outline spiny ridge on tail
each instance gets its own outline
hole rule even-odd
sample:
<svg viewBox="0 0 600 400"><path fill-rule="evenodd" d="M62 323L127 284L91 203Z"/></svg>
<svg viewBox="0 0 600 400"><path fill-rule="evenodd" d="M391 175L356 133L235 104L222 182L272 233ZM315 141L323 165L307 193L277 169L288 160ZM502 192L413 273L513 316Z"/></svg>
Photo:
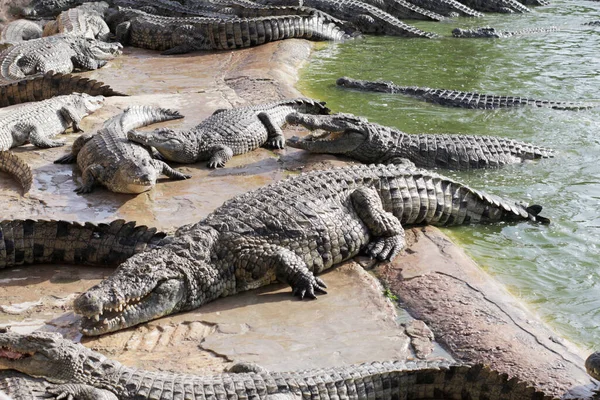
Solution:
<svg viewBox="0 0 600 400"><path fill-rule="evenodd" d="M31 169L27 163L10 151L0 151L0 170L14 176L23 189L23 194L26 194L31 188L33 181L33 177Z"/></svg>
<svg viewBox="0 0 600 400"><path fill-rule="evenodd" d="M0 221L0 268L18 265L37 263L66 263L111 266L117 265L133 255L162 245L167 233L142 225L137 227L135 222L127 222L119 219L109 223L82 223L52 220L46 221L29 220L8 220Z"/></svg>

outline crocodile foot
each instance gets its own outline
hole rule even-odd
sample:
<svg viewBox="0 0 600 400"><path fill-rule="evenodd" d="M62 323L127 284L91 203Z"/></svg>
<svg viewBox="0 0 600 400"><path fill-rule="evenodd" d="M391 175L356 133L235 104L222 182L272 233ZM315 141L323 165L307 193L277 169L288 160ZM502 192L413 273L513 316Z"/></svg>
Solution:
<svg viewBox="0 0 600 400"><path fill-rule="evenodd" d="M328 287L320 278L316 277L311 274L306 275L302 276L292 285L293 290L292 295L300 297L301 300L305 297L312 299L317 299L315 292L323 294L327 294L327 290L323 290Z"/></svg>
<svg viewBox="0 0 600 400"><path fill-rule="evenodd" d="M400 235L395 235L388 237L382 237L375 240L368 245L366 251L369 256L377 259L383 261L391 261L404 247L405 243L404 238Z"/></svg>

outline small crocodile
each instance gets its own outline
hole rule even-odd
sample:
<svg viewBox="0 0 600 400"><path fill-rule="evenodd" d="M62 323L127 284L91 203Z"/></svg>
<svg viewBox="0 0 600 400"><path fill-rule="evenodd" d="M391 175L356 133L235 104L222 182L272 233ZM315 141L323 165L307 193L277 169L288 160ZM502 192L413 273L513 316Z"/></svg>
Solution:
<svg viewBox="0 0 600 400"><path fill-rule="evenodd" d="M26 19L18 19L7 24L2 30L0 37L1 42L15 43L25 41L42 37L43 30L40 24Z"/></svg>
<svg viewBox="0 0 600 400"><path fill-rule="evenodd" d="M399 86L390 81L375 81L359 80L347 77L341 77L336 82L338 86L357 90L407 95L428 102L451 107L455 107L477 109L491 109L513 107L528 106L543 107L562 110L578 110L598 107L599 105L593 103L538 100L529 98L509 96L502 96L459 91L447 89L436 89L424 87L404 86Z"/></svg>
<svg viewBox="0 0 600 400"><path fill-rule="evenodd" d="M0 151L0 171L7 173L15 177L23 189L23 194L27 193L32 186L33 180L31 169L23 160L13 153L9 151Z"/></svg>
<svg viewBox="0 0 600 400"><path fill-rule="evenodd" d="M43 36L48 36L55 35L60 33L107 41L111 35L110 30L103 17L104 11L110 6L105 2L100 2L94 9L90 9L87 5L72 8L68 10L61 12L54 21L48 22L44 27Z"/></svg>
<svg viewBox="0 0 600 400"><path fill-rule="evenodd" d="M391 260L405 247L404 226L419 224L446 226L481 222L508 221L533 221L548 223L547 219L539 215L542 206L528 206L481 192L429 171L409 170L393 165L356 165L348 167L308 173L272 184L229 200L200 222L179 228L172 237L164 238L162 247L134 255L119 266L113 274L77 298L74 303L75 312L82 315L81 330L85 335L97 335L122 329L177 312L194 309L218 298L257 288L279 280L292 286L294 294L300 297L316 297L316 293L325 291L325 283L315 275L362 252L381 260ZM48 257L43 261L61 262L62 254L73 246L72 241L56 241L53 233L39 233L33 221L27 232L27 240L13 240L7 247L12 249L9 257L19 254L24 264L41 262L24 255L43 251ZM85 237L79 241L80 254L91 254L103 237L94 234L90 240L93 250L87 251ZM0 266L6 262L0 251Z"/></svg>
<svg viewBox="0 0 600 400"><path fill-rule="evenodd" d="M452 36L458 38L504 38L522 35L547 33L559 31L559 27L548 27L530 28L514 31L500 31L492 27L486 26L488 27L481 27L470 29L466 29L456 28L452 30Z"/></svg>
<svg viewBox="0 0 600 400"><path fill-rule="evenodd" d="M40 148L46 148L62 146L63 142L50 139L50 138L63 132L72 125L74 131L81 131L79 124L81 119L101 108L105 100L103 96L93 96L83 93L75 93L70 95L62 95L38 102L25 104L16 108L5 109L0 111L0 151L4 151L14 147L22 145L28 142Z"/></svg>
<svg viewBox="0 0 600 400"><path fill-rule="evenodd" d="M138 194L151 189L155 184L158 177L162 173L173 179L186 179L191 177L170 168L165 162L154 159L147 148L139 144L127 140L126 131L159 122L183 118L177 111L147 106L131 106L122 113L111 118L105 122L103 127L96 133L82 135L74 142L71 153L55 161L55 163L72 163L76 161L82 173L83 185L76 189L77 193L90 193L96 184L101 184L113 192Z"/></svg>
<svg viewBox="0 0 600 400"><path fill-rule="evenodd" d="M325 103L305 98L297 98L271 103L262 104L225 110L218 110L211 116L192 129L185 131L177 131L167 128L160 128L150 132L141 132L131 131L127 134L129 139L144 145L155 147L166 160L182 163L193 163L203 160L208 160L208 168L223 167L232 156L248 152L265 145L272 148L283 148L285 140L281 128L285 123L285 119L288 114L295 112L314 114L327 114L330 110L325 107Z"/></svg>
<svg viewBox="0 0 600 400"><path fill-rule="evenodd" d="M155 248L163 246L167 233L142 225L136 226L136 222L127 222L123 220L116 220L109 223L88 223L82 224L75 222L48 220L29 220L8 220L0 221L0 269L4 268L30 264L40 264L57 262L72 264L80 264L96 266L115 266L123 262L135 254Z"/></svg>
<svg viewBox="0 0 600 400"><path fill-rule="evenodd" d="M234 18L228 19L193 17L169 17L152 15L139 10L121 9L118 15L111 17L116 21L122 21L114 28L117 39L122 43L137 47L163 51L163 54L178 54L198 50L219 50L245 48L287 38L303 38L311 40L333 40L340 41L350 38L334 21L324 17L324 13L316 13L310 16L294 15L248 18Z"/></svg>
<svg viewBox="0 0 600 400"><path fill-rule="evenodd" d="M552 157L552 150L517 141L490 136L460 135L408 134L392 128L369 122L367 119L349 114L338 114L323 116L302 115L298 113L287 116L288 123L301 125L309 129L323 129L327 133L320 135L310 135L302 139L294 137L286 141L289 146L306 150L315 153L325 153L340 154L367 163L402 163L408 160L418 167L428 168L437 167L461 170L484 168L496 168L507 164L518 163L525 160Z"/></svg>
<svg viewBox="0 0 600 400"><path fill-rule="evenodd" d="M22 375L9 376L9 383L0 386L17 400L31 400L41 393L66 398L109 400L176 399L200 400L205 399L235 400L239 399L268 400L351 400L383 400L406 399L421 400L435 398L455 399L524 400L550 400L551 397L521 381L481 365L469 366L444 360L428 361L386 361L290 372L271 372L256 366L241 366L240 371L205 376L177 373L147 371L124 365L84 346L64 339L57 333L37 332L26 334L0 333L0 370L15 370L36 378L25 381ZM15 388L15 381L22 382L22 387ZM33 397L17 397L20 392Z"/></svg>
<svg viewBox="0 0 600 400"><path fill-rule="evenodd" d="M102 82L91 79L81 77L76 75L57 73L50 71L43 75L26 78L10 83L0 85L0 107L4 107L16 104L45 100L55 96L76 93L86 93L92 96L96 96L101 95L106 97L113 96L127 96L126 94L113 90L110 86L106 85Z"/></svg>
<svg viewBox="0 0 600 400"><path fill-rule="evenodd" d="M118 43L107 43L93 39L74 36L66 34L61 34L53 36L39 38L16 44L0 53L0 78L10 81L19 80L31 75L43 74L50 71L65 73L71 73L74 69L91 70L104 66L110 60L121 54L122 45Z"/></svg>

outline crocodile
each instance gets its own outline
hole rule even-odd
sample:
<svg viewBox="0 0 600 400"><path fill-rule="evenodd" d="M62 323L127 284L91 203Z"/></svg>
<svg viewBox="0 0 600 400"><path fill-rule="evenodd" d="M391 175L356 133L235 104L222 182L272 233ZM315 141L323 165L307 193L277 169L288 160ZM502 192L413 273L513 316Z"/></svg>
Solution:
<svg viewBox="0 0 600 400"><path fill-rule="evenodd" d="M554 26L550 27L544 27L530 28L514 31L501 31L487 25L486 27L481 27L470 29L466 29L456 28L452 30L452 36L458 38L505 38L515 36L546 33L559 31L559 28Z"/></svg>
<svg viewBox="0 0 600 400"><path fill-rule="evenodd" d="M98 335L133 326L163 316L196 308L218 298L257 288L279 280L291 285L295 296L311 298L325 291L325 283L315 275L362 252L381 260L392 260L404 246L404 226L419 224L443 226L500 221L534 221L545 223L550 221L539 215L542 206L531 206L489 195L428 171L410 170L394 165L355 165L343 168L312 172L277 182L231 199L199 222L181 227L171 236L163 239L164 246L136 254L120 264L113 274L85 292L74 301L74 310L82 316L81 331L86 335ZM11 254L35 254L35 248L41 248L47 256L43 261L61 262L62 255L72 246L72 241L57 241L52 234L38 234L34 224L29 230L28 240L18 240L10 242ZM24 263L41 262L26 256L19 256ZM78 242L84 255L89 253L83 239ZM94 234L90 242L103 241Z"/></svg>
<svg viewBox="0 0 600 400"><path fill-rule="evenodd" d="M34 19L51 18L55 17L63 11L82 4L86 2L85 0L32 0L29 5L21 9L21 15L28 19Z"/></svg>
<svg viewBox="0 0 600 400"><path fill-rule="evenodd" d="M362 117L342 113L324 116L303 115L295 113L287 116L287 123L301 125L309 129L323 129L327 133L319 135L309 135L303 139L293 137L287 141L287 145L317 153L341 154L365 163L403 163L407 160L422 168L438 167L461 170L484 168L496 168L507 164L518 163L525 160L552 157L554 151L530 144L491 136L464 135L408 134L396 129L373 123Z"/></svg>
<svg viewBox="0 0 600 400"><path fill-rule="evenodd" d="M469 7L478 11L486 12L505 13L526 13L532 11L522 3L516 0L460 0L465 6Z"/></svg>
<svg viewBox="0 0 600 400"><path fill-rule="evenodd" d="M31 169L28 164L23 161L23 160L13 153L9 151L0 151L0 171L7 173L15 177L21 186L24 194L28 192L32 186L33 180Z"/></svg>
<svg viewBox="0 0 600 400"><path fill-rule="evenodd" d="M109 86L99 81L81 77L76 75L57 73L50 71L43 75L26 78L10 83L0 85L0 107L4 107L16 104L45 100L55 96L71 94L76 92L81 93L86 93L92 96L102 95L106 97L115 96L128 96L125 94L114 90Z"/></svg>
<svg viewBox="0 0 600 400"><path fill-rule="evenodd" d="M588 356L585 362L585 367L588 374L593 378L600 381L600 352L595 352Z"/></svg>
<svg viewBox="0 0 600 400"><path fill-rule="evenodd" d="M118 43L108 43L93 39L74 36L65 34L34 39L14 45L0 53L0 78L8 81L19 80L31 75L43 74L50 71L65 73L71 73L74 69L85 70L93 70L104 66L110 60L121 54L122 45Z"/></svg>
<svg viewBox="0 0 600 400"><path fill-rule="evenodd" d="M164 400L186 399L197 400L213 398L225 400L249 399L280 400L377 399L382 400L448 398L457 399L484 398L492 400L508 399L533 400L549 400L553 398L517 379L492 370L480 364L471 366L445 360L419 361L394 360L288 372L269 372L263 368L241 366L240 371L203 376L166 372L154 372L126 366L84 346L64 339L57 333L38 332L23 334L9 332L0 333L0 370L15 370L39 379L27 381L27 385L37 386L39 392L48 384L46 391L62 398L73 396L80 399L123 400L159 399ZM19 374L11 379L23 378ZM16 396L15 400L26 400Z"/></svg>
<svg viewBox="0 0 600 400"><path fill-rule="evenodd" d="M203 160L208 160L208 168L223 167L232 156L248 152L265 145L272 148L283 148L285 140L281 128L285 123L285 119L288 114L295 112L314 114L327 114L330 110L325 107L325 103L305 98L297 98L262 104L225 110L219 110L191 130L177 131L167 128L160 128L150 132L142 132L132 131L128 132L128 139L144 145L151 146L157 149L164 159L181 163L193 163Z"/></svg>
<svg viewBox="0 0 600 400"><path fill-rule="evenodd" d="M128 140L126 135L127 131L154 123L183 118L177 111L148 106L131 106L123 112L107 120L99 131L95 133L82 135L74 142L71 153L55 161L55 163L72 163L76 161L82 173L83 185L76 189L78 194L91 192L96 184L100 184L117 193L131 193L135 194L150 190L155 184L158 176L162 173L173 179L186 179L192 177L174 170L164 162L153 158L148 148Z"/></svg>
<svg viewBox="0 0 600 400"><path fill-rule="evenodd" d="M43 101L25 104L16 108L5 109L0 111L0 152L29 142L35 146L42 148L58 147L64 145L64 142L52 140L51 137L64 132L68 128L72 126L74 131L81 131L79 124L81 119L101 108L105 100L104 96L93 96L83 93L76 93L69 95L57 96Z"/></svg>
<svg viewBox="0 0 600 400"><path fill-rule="evenodd" d="M295 15L249 18L233 18L229 19L192 17L169 17L152 15L139 10L122 9L119 17L114 17L118 21L126 19L115 27L117 41L136 47L163 51L163 54L179 54L197 50L221 50L245 48L288 38L303 38L313 40L332 40L341 41L350 38L335 22L329 20L321 13L308 16Z"/></svg>
<svg viewBox="0 0 600 400"><path fill-rule="evenodd" d="M43 30L39 23L24 19L18 19L7 24L2 30L0 37L0 41L6 43L14 43L38 38L42 37Z"/></svg>
<svg viewBox="0 0 600 400"><path fill-rule="evenodd" d="M204 1L196 7L189 7L184 5L179 2L170 0L112 0L111 3L113 7L129 8L139 10L151 14L156 15L176 17L194 16L199 17L224 18L229 17L228 13L218 11L225 6L216 6L207 1Z"/></svg>
<svg viewBox="0 0 600 400"><path fill-rule="evenodd" d="M395 85L392 81L377 81L359 80L347 77L342 77L337 80L336 84L341 87L366 91L389 93L395 94L397 93L407 95L428 102L445 106L475 109L491 109L526 106L544 107L561 110L578 110L598 107L598 105L593 103L579 102L571 102L539 100L529 98L509 96L502 96L459 91L447 89L436 89L424 87L404 86Z"/></svg>
<svg viewBox="0 0 600 400"><path fill-rule="evenodd" d="M431 10L441 15L448 17L464 16L471 17L483 17L484 14L469 7L456 0L410 0L410 2L423 8Z"/></svg>
<svg viewBox="0 0 600 400"><path fill-rule="evenodd" d="M61 12L54 21L48 22L44 27L43 36L49 36L61 33L106 41L108 41L111 34L108 26L103 17L105 11L110 6L105 2L100 2L94 9L90 9L88 5L84 5Z"/></svg>

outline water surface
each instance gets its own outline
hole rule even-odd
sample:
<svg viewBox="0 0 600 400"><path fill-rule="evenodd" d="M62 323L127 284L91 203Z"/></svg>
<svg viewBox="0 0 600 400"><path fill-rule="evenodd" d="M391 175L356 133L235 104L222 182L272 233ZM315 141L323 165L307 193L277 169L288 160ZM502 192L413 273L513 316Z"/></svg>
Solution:
<svg viewBox="0 0 600 400"><path fill-rule="evenodd" d="M543 205L544 215L553 219L550 227L530 224L457 227L444 230L487 270L494 275L560 333L585 347L600 346L600 130L600 108L581 111L565 111L532 107L497 110L471 110L442 107L400 95L358 92L335 87L335 79L344 75L359 79L390 80L399 85L424 86L553 100L600 101L599 55L600 27L581 26L583 22L600 19L600 3L585 0L577 1L554 0L552 5L535 8L533 12L525 15L492 15L479 19L461 18L446 22L412 22L420 28L442 34L443 38L434 40L370 36L352 42L325 46L316 52L302 75L299 88L304 94L327 101L332 110L362 115L372 121L396 127L408 133L454 133L492 135L521 140L556 149L557 158L491 170L458 173L441 171L470 185L494 193ZM454 39L449 32L455 27L473 27L487 25L506 31L541 26L558 26L562 31L502 39Z"/></svg>

